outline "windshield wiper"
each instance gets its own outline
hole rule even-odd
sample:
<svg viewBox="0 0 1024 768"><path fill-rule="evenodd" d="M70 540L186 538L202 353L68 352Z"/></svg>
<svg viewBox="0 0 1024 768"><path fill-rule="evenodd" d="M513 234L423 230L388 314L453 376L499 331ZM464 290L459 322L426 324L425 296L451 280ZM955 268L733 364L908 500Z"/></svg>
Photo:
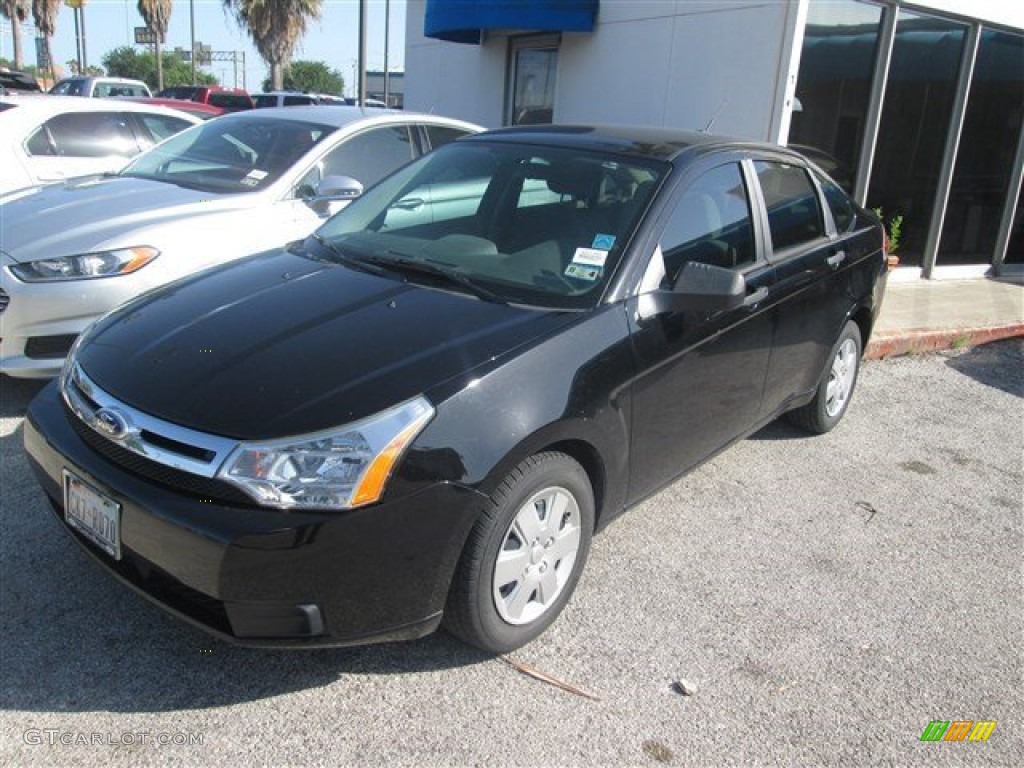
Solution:
<svg viewBox="0 0 1024 768"><path fill-rule="evenodd" d="M492 303L507 304L506 300L498 294L480 285L466 275L456 270L445 267L435 263L408 258L394 251L389 251L395 256L387 257L375 255L359 255L355 257L362 261L371 263L397 272L421 274L440 278L464 289L481 299Z"/></svg>
<svg viewBox="0 0 1024 768"><path fill-rule="evenodd" d="M344 251L336 245L314 232L311 236L315 241L333 256L336 261L377 276L381 276L387 273L388 270L363 257Z"/></svg>

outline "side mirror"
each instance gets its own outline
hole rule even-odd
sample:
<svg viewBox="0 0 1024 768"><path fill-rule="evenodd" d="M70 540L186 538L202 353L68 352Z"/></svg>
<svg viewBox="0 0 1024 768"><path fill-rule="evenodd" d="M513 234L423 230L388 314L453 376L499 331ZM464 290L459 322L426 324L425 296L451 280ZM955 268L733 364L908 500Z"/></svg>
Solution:
<svg viewBox="0 0 1024 768"><path fill-rule="evenodd" d="M746 283L743 275L722 267L692 261L685 264L670 290L657 290L640 297L639 311L642 318L648 318L667 313L692 312L707 314L737 308L746 301Z"/></svg>
<svg viewBox="0 0 1024 768"><path fill-rule="evenodd" d="M688 262L684 266L677 278L672 290L684 309L695 311L710 312L733 309L742 305L746 297L746 284L742 275L732 270L708 264L696 262Z"/></svg>
<svg viewBox="0 0 1024 768"><path fill-rule="evenodd" d="M363 184L350 176L332 175L322 179L316 186L316 201L351 201L361 196L364 190Z"/></svg>

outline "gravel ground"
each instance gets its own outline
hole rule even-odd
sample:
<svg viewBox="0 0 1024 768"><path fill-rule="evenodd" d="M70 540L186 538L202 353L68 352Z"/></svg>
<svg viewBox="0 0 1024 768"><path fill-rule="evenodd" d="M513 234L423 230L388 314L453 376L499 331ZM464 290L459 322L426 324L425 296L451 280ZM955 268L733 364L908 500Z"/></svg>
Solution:
<svg viewBox="0 0 1024 768"><path fill-rule="evenodd" d="M318 652L263 652L228 647L164 615L107 577L86 558L53 521L21 452L21 416L39 385L3 379L0 407L0 595L2 612L0 764L14 766L453 765L520 766L791 764L1019 765L1024 751L1021 660L1024 643L1022 511L1024 507L1024 345L1019 339L964 351L867 363L847 420L828 436L810 438L784 424L772 425L635 508L596 538L586 572L570 608L548 633L510 658L559 678L596 698L561 690L440 634L412 643ZM994 720L999 723L986 743L919 742L930 720Z"/></svg>

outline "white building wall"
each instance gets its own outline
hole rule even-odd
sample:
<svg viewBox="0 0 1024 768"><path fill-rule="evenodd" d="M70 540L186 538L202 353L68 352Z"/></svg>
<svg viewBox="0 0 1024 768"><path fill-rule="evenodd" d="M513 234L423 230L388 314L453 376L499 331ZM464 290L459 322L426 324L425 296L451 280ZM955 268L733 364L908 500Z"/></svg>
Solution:
<svg viewBox="0 0 1024 768"><path fill-rule="evenodd" d="M712 132L759 140L775 140L788 113L784 108L790 69L795 74L793 35L797 32L796 9L806 3L755 0L603 0L594 33L563 33L559 56L554 114L558 123L624 123L669 126L688 130L702 129L713 120ZM509 40L494 35L481 46L445 43L423 38L424 4L423 0L408 0L406 46L406 108L433 111L495 127L503 124Z"/></svg>
<svg viewBox="0 0 1024 768"><path fill-rule="evenodd" d="M424 0L409 0L406 12L405 91L405 109L435 113L466 120L491 128L502 126L506 54L506 40L498 40L484 46L451 43L425 38L423 34L425 6Z"/></svg>
<svg viewBox="0 0 1024 768"><path fill-rule="evenodd" d="M679 0L672 2L603 2L593 35L564 35L559 61L555 115L558 122L610 122L661 125L688 130L702 130L713 120L712 132L759 140L772 139L776 102L785 96L776 86L789 70L791 49L787 47L787 25L795 28L794 4L762 1L706 2Z"/></svg>

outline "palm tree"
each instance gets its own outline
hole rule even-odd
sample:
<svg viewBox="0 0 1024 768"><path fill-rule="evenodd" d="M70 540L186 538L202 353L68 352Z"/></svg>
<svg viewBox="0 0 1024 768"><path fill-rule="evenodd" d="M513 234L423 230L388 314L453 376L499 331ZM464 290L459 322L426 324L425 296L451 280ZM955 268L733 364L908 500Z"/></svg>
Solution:
<svg viewBox="0 0 1024 768"><path fill-rule="evenodd" d="M14 65L16 70L21 70L23 67L20 23L26 20L28 13L28 0L0 0L0 15L10 19L13 37L13 49Z"/></svg>
<svg viewBox="0 0 1024 768"><path fill-rule="evenodd" d="M56 76L55 67L52 55L51 39L55 32L58 13L63 0L32 0L32 13L37 30L44 36L46 58L49 64L51 79L56 83Z"/></svg>
<svg viewBox="0 0 1024 768"><path fill-rule="evenodd" d="M258 51L270 67L271 80L274 90L282 90L284 65L289 61L298 42L305 33L308 18L319 18L323 0L223 0L225 7L233 11L240 25L247 30Z"/></svg>
<svg viewBox="0 0 1024 768"><path fill-rule="evenodd" d="M137 7L141 16L155 36L155 47L157 74L157 89L161 90L163 86L163 74L161 46L165 40L173 5L172 0L138 0Z"/></svg>

